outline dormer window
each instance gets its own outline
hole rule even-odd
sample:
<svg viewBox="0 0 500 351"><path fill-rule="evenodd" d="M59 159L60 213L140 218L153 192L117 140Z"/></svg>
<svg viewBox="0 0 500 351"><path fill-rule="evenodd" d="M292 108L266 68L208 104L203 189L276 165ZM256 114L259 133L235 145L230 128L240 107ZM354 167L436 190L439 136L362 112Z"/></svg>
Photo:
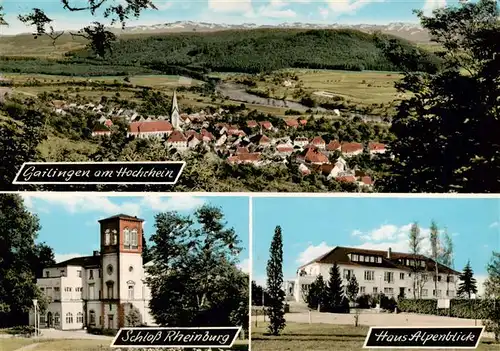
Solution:
<svg viewBox="0 0 500 351"><path fill-rule="evenodd" d="M353 254L352 259L352 261L359 261L359 256L357 254Z"/></svg>
<svg viewBox="0 0 500 351"><path fill-rule="evenodd" d="M106 246L110 245L110 230L108 229L106 229L105 234L105 244Z"/></svg>
<svg viewBox="0 0 500 351"><path fill-rule="evenodd" d="M377 257L377 263L382 263L382 258L381 257Z"/></svg>
<svg viewBox="0 0 500 351"><path fill-rule="evenodd" d="M370 262L373 263L375 262L375 257L374 256L370 256Z"/></svg>

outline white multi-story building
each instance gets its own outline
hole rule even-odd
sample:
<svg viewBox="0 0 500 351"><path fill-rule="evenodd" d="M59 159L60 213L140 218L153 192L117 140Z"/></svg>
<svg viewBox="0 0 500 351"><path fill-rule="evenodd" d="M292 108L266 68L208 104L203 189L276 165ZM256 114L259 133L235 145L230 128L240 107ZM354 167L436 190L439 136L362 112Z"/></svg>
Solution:
<svg viewBox="0 0 500 351"><path fill-rule="evenodd" d="M147 325L155 325L154 320L149 311L150 290L145 283L146 274L142 256L143 219L121 214L100 220L100 251L94 251L93 255L74 258L43 269L43 276L36 281L38 285L48 298L50 302L47 309L40 317L40 328L54 328L68 330L90 327L117 329L127 325L127 316L133 308L140 315L141 323ZM30 322L34 325L34 317L33 312L30 316Z"/></svg>
<svg viewBox="0 0 500 351"><path fill-rule="evenodd" d="M293 300L299 302L304 302L311 285L320 274L325 281L329 280L331 267L337 263L345 288L350 278L354 275L359 285L359 295L367 294L372 295L382 293L387 296L393 297L420 298L432 298L443 299L456 297L456 285L459 273L450 268L438 263L438 274L436 278L435 261L425 256L405 253L393 252L390 248L386 251L343 247L335 247L333 250L298 268L296 279L285 282L285 292L288 300ZM434 286L437 279L437 292Z"/></svg>

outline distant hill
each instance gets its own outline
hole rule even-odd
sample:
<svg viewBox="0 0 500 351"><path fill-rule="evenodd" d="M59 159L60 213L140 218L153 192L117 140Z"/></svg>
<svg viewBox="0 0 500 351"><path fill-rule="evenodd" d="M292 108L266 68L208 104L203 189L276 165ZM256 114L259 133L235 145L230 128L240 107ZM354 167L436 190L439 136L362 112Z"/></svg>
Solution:
<svg viewBox="0 0 500 351"><path fill-rule="evenodd" d="M198 33L173 33L158 35L124 36L113 47L112 53L105 61L117 65L128 65L148 67L157 70L164 70L173 67L183 67L195 70L203 70L253 73L288 68L334 69L392 71L400 69L388 60L384 54L375 44L375 39L373 35L357 30L348 29L312 30L271 28L273 29L232 30ZM433 53L422 50L421 60L423 65L438 63ZM86 60L93 55L83 50L73 52L75 60ZM399 39L403 47L416 48L412 43Z"/></svg>
<svg viewBox="0 0 500 351"><path fill-rule="evenodd" d="M258 25L253 23L233 24L224 24L204 22L184 21L179 21L171 23L165 23L146 26L138 26L128 27L123 30L114 30L118 34L147 34L197 32L209 32L225 30L240 30L272 28L283 29L353 29L362 31L368 33L378 32L399 37L413 42L422 43L428 43L430 40L429 33L418 24L398 22L399 23L390 23L382 25L368 24L318 24L294 22L292 23L283 23L275 25Z"/></svg>

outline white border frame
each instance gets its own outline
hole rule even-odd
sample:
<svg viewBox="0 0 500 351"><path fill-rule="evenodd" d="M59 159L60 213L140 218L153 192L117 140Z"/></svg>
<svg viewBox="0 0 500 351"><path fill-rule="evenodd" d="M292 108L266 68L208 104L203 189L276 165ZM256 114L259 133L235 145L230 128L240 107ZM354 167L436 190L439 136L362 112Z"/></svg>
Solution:
<svg viewBox="0 0 500 351"><path fill-rule="evenodd" d="M432 350L441 349L477 349L482 337L484 332L485 326L427 326L371 326L366 337L363 347L365 349L428 349ZM457 328L482 329L479 335L476 343L474 347L461 347L451 346L447 347L445 346L441 347L431 346L433 347L419 346L409 346L405 347L391 346L372 346L366 347L373 328L386 329L420 329L424 330L429 329L448 329Z"/></svg>
<svg viewBox="0 0 500 351"><path fill-rule="evenodd" d="M18 171L12 183L15 185L175 185L179 179L186 165L186 161L144 161L146 162L135 161L131 162L127 161L99 162L89 162L25 162ZM86 165L91 164L93 165L106 164L178 164L182 165L175 180L171 182L83 182L28 182L22 182L18 181L21 172L25 167L35 165L70 165L68 164L81 165Z"/></svg>
<svg viewBox="0 0 500 351"><path fill-rule="evenodd" d="M233 347L233 345L241 331L242 327L238 327L127 327L121 328L113 339L111 343L110 348L141 348L145 349L152 348L178 348L182 349L189 348L206 348L204 349L217 348L226 349ZM121 331L130 330L222 330L220 329L231 330L235 330L237 331L229 346L199 345L153 345L149 346L141 345L114 345L119 336Z"/></svg>

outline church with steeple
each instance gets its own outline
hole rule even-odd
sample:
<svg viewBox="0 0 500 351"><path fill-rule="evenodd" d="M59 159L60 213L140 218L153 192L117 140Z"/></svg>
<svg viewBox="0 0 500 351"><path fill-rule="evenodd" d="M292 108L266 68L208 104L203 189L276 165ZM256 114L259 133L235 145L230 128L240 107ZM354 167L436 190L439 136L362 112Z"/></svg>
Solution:
<svg viewBox="0 0 500 351"><path fill-rule="evenodd" d="M172 125L174 130L178 130L180 131L182 130L181 125L181 121L180 114L177 101L176 91L174 90L172 102L171 122Z"/></svg>

